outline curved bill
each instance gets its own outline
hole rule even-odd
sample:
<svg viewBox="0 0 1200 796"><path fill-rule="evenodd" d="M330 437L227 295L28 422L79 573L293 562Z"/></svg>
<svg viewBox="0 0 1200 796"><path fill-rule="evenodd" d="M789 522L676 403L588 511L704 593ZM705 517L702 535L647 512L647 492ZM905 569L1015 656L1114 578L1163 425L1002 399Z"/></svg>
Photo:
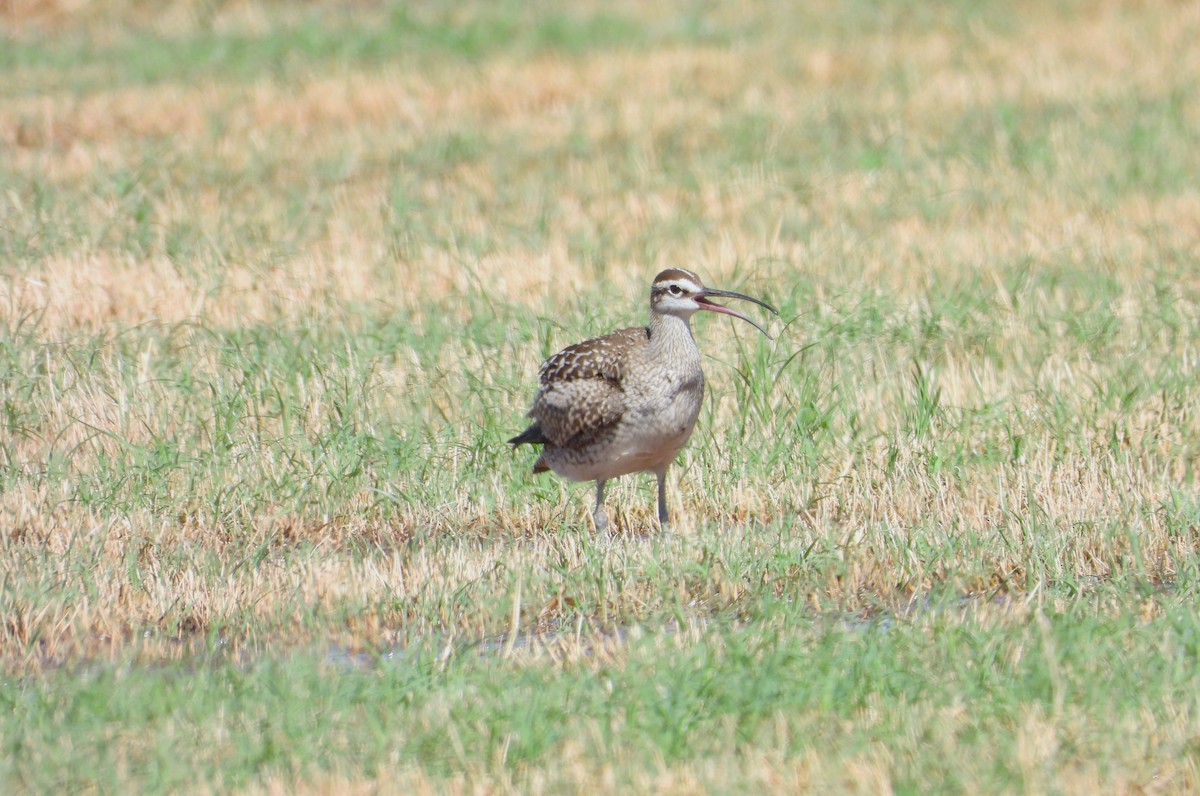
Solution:
<svg viewBox="0 0 1200 796"><path fill-rule="evenodd" d="M765 328L743 314L726 306L710 301L708 297L713 296L745 300L759 305L777 316L779 312L773 307L765 302L753 297L738 293L710 288L704 288L701 293L695 296L695 300L703 309L730 315L746 321L763 333L769 339L773 339Z"/></svg>

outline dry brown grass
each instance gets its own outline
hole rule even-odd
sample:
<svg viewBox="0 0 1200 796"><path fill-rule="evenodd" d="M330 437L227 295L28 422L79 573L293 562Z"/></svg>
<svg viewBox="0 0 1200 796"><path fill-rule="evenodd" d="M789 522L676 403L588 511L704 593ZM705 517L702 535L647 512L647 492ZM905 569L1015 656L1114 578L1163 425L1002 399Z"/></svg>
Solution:
<svg viewBox="0 0 1200 796"><path fill-rule="evenodd" d="M285 212L280 189L330 159L349 162L347 177L314 188L331 209L297 254L263 272L263 250L250 248L221 263L226 277L217 289L202 275L180 276L157 250L137 258L108 246L65 250L3 286L8 306L47 306L46 330L201 317L224 327L245 320L287 321L330 304L389 296L400 310L460 289L465 255L442 246L421 246L394 261L380 223L392 182L404 172L384 165L434 136L460 130L479 137L487 150L514 141L537 142L533 151L559 152L573 135L591 142L620 141L650 162L665 140L686 153L714 146L724 113L769 113L781 130L811 122L806 110L847 85L886 85L899 68L919 76L905 97L870 91L856 101L890 125L877 131L881 139L901 137L905 151L918 152L946 141L948 120L1004 102L1034 108L1065 103L1091 113L1117 90L1154 96L1200 68L1192 42L1200 30L1200 12L1186 4L1137 13L1120 4L1106 4L1086 15L1057 18L1033 3L1016 13L1032 17L1015 37L975 31L967 43L948 30L917 37L869 37L810 52L811 42L781 37L749 51L685 46L574 59L490 60L480 70L452 65L420 73L406 66L305 76L300 85L263 82L242 86L174 84L9 99L0 110L0 139L10 148L10 169L57 186L92 186L115 169L133 166L146 145L164 147L163 180L186 175L189 162L234 175L262 163L268 178L236 190L204 179L167 191L153 213L157 231L188 220L212 241L238 234L229 222L271 224ZM1120 252L1125 262L1145 262L1147 224L1163 236L1154 245L1198 246L1197 196L1124 197L1119 207L1090 211L1069 197L1043 191L1006 165L945 161L927 179L944 195L991 193L990 205L932 221L903 213L881 227L873 220L892 174L811 175L811 197L796 208L797 196L770 172L754 175L704 174L694 189L632 185L603 160L573 162L552 195L505 197L487 160L465 163L420 184L419 202L446 210L436 229L453 237L489 236L500 224L536 213L540 202L553 208L554 225L536 245L508 245L471 263L472 276L507 301L562 302L554 276L571 268L576 291L591 288L595 272L572 262L570 240L604 231L622 251L667 219L690 215L717 234L666 243L651 259L613 262L605 278L633 287L665 263L688 263L718 277L735 260L768 257L832 275L853 258L853 278L893 294L918 296L938 281L957 278L965 262L983 264L1047 252ZM1054 145L1060 168L1082 181L1105 163L1072 152L1078 131L1065 127ZM124 208L100 195L81 197L80 223L92 227L119 225ZM812 214L822 230L804 243L769 237L782 213ZM427 290L406 292L397 283L419 274ZM1200 125L1196 103L1184 104L1182 124ZM1115 277L1133 285L1145 275L1123 265ZM10 213L29 212L18 194Z"/></svg>
<svg viewBox="0 0 1200 796"><path fill-rule="evenodd" d="M0 461L12 474L0 492L0 571L6 572L0 670L33 678L96 659L171 663L216 643L238 661L278 650L380 651L420 638L494 641L510 664L555 667L625 665L624 628L687 608L667 647L702 644L707 617L739 618L770 595L817 616L901 613L941 588L980 599L970 621L1019 628L1076 603L1064 584L1101 594L1097 614L1162 619L1165 589L1187 573L1198 547L1188 508L1200 457L1200 405L1186 383L1195 367L1200 296L1200 190L1174 177L1198 166L1186 132L1200 128L1200 5L1168 2L1028 3L968 22L932 3L925 22L849 19L838 2L799 11L764 2L706 11L710 35L666 35L677 15L623 3L612 12L643 20L650 44L567 51L503 49L473 59L404 53L376 64L334 59L291 71L124 81L100 56L70 73L17 64L0 95L0 228L12 243L0 268L0 310L9 331L29 319L0 395L10 415ZM712 391L701 429L677 470L678 538L658 539L644 483L618 484L610 497L623 537L597 540L588 530L582 489L530 483L522 460L498 452L509 417L516 428L542 351L641 317L646 279L665 265L693 266L711 283L760 294L787 307L788 327L764 350L725 322L698 320ZM333 768L304 792L468 792L900 790L894 749L874 741L833 758L765 746L701 764L664 760L630 773L596 759L579 738L516 774L501 759L447 778L391 760L372 777ZM14 45L83 36L119 54L147 32L182 42L208 32L264 37L303 23L312 8L272 3L0 2ZM1185 793L1198 785L1193 758L1148 761L1119 772L1062 750L1094 716L1030 703L1013 729L1023 786L1030 791L1146 788ZM1114 733L1184 739L1197 719L1183 706L1172 715L1120 716ZM927 739L952 756L969 706L916 708L947 735ZM916 364L932 377L942 402L924 432L914 430ZM312 333L311 362L235 352ZM358 470L322 470L354 457L334 444L346 426L376 446ZM806 347L776 387L742 388L737 371L775 369ZM808 433L792 411L798 403L830 410L828 426ZM222 399L233 405L232 440L216 464ZM183 462L158 479L151 450L176 446ZM254 785L260 792L294 791L297 781L284 775ZM105 502L82 491L136 480ZM383 21L388 9L368 3L345 13ZM1146 593L1117 596L1102 585L1137 583ZM786 457L763 454L779 438L794 444ZM483 330L438 338L444 323ZM869 704L862 725L880 726Z"/></svg>
<svg viewBox="0 0 1200 796"><path fill-rule="evenodd" d="M633 182L602 160L572 160L551 195L508 195L488 160L468 161L419 181L418 204L439 209L433 230L457 238L493 235L498 225L550 205L554 221L542 240L508 243L480 256L425 242L394 259L383 221L397 171L378 165L456 130L480 138L486 151L520 140L557 153L576 135L598 146L615 140L649 162L666 139L684 153L714 145L723 112L768 112L784 131L829 92L881 84L900 67L920 76L909 96L869 92L856 101L889 122L881 137L903 136L905 151L918 152L947 136L946 120L996 103L1093 105L1113 91L1157 91L1200 67L1190 42L1200 23L1196 7L1164 5L1146 13L1110 3L1095 13L1025 23L1016 37L975 32L968 45L946 30L915 37L876 36L817 48L780 36L749 52L690 46L573 58L493 59L478 69L454 65L419 73L403 66L307 77L299 84L175 84L9 99L0 110L0 137L12 154L9 169L78 196L78 222L86 228L121 226L126 207L89 189L117 168L139 168L135 154L148 145L163 147L161 180L188 177L191 162L228 175L258 168L266 178L236 188L202 179L166 189L153 209L155 231L188 221L210 240L238 234L236 224L268 224L285 213L285 188L333 159L346 160L348 176L310 189L329 209L293 255L280 261L252 243L206 268L179 269L154 238L142 256L106 242L61 248L0 282L0 303L18 313L37 309L42 338L196 319L215 330L259 322L300 326L354 303L380 304L418 324L430 306L465 319L469 307L454 300L467 284L484 285L493 299L564 312L594 290L613 302L606 316L633 320L645 275L670 262L694 265L717 283L740 263L765 258L755 282L776 295L794 267L812 278L816 293L801 302L805 312L829 313L831 301L856 284L887 295L919 315L930 289L1019 258L1120 259L1106 274L1128 292L1117 315L1134 319L1146 311L1136 290L1159 266L1154 255L1168 248L1196 251L1200 195L1125 196L1109 209L1091 210L1000 163L932 162L926 179L947 195L994 191L989 204L934 218L903 212L878 224L879 196L896 195L905 173L812 174L804 203L765 166L759 174L702 173L695 188ZM920 527L990 534L1008 513L1036 504L1064 530L1081 521L1121 520L1149 541L1147 561L1185 554L1189 542L1165 538L1150 507L1160 504L1189 463L1174 456L1182 429L1163 425L1149 404L1132 420L1135 434L1159 434L1164 455L1118 473L1102 456L1058 456L1049 439L1012 471L969 473L952 484L918 478L920 451L906 451L889 467L883 440L868 456L835 454L813 480L838 485L807 514L816 529L840 528L869 547L889 547L874 535ZM204 585L147 561L149 589L131 592L116 569L101 582L96 603L17 621L65 629L50 636L121 638L181 610L202 626L243 604L269 615L299 595L305 604L370 603L378 589L411 598L432 578L448 590L479 575L479 552L468 544L426 577L420 559L391 560L373 577L362 577L361 562L328 553ZM1061 347L1044 357L1027 315L1014 312L1000 321L995 344L1011 354L1006 364L981 363L969 349L938 354L944 400L957 407L1004 395L1022 412L1037 411L1028 378L1050 392L1083 391L1108 368ZM220 553L220 530L159 523L147 516L38 515L47 497L13 489L3 496L4 510L28 538L59 552L81 532L115 561L129 554L125 540L147 536L166 548L185 540ZM92 455L147 441L151 424L137 421L140 405L171 414L171 400L139 377L128 391L78 390L45 406L48 426L65 430L53 443L73 448L91 439ZM384 529L344 517L318 524L317 541L365 535L386 537L495 523L526 533L544 520L535 512L497 518L487 508L405 512ZM610 234L616 251L633 250L652 229L682 215L714 233L665 240L649 260L620 259L600 271L572 259L572 239ZM733 487L740 515L774 521L813 497L789 482L763 486L753 478ZM906 397L889 379L862 382L860 398L878 427L892 426ZM893 562L887 555L855 563L843 592L888 590ZM1106 576L1106 539L1084 537L1061 564L1077 573ZM727 499L693 467L683 495L701 516L717 515ZM1020 296L1043 313L1070 314L1075 298L1060 289ZM802 241L781 239L777 222L786 212L814 218L816 229ZM1083 181L1098 163L1074 157L1068 140L1058 151L1062 167ZM718 375L714 423L725 424L740 410ZM1115 484L1136 496L1142 515L1102 507ZM1021 569L1020 537L992 563L999 576ZM488 367L480 353L464 345L446 353L471 371ZM1200 284L1189 268L1174 285L1190 312ZM400 394L413 375L401 359L383 377ZM17 442L17 457L35 461L47 440ZM706 323L707 346L720 351L727 333ZM9 214L29 213L27 196L9 192ZM559 543L541 538L529 554L535 562ZM530 349L519 367L531 373L538 354ZM1185 106L1184 123L1198 122L1194 103ZM503 399L516 417L524 396ZM56 18L49 4L33 17ZM998 300L1009 298L996 275ZM293 522L266 518L264 528Z"/></svg>

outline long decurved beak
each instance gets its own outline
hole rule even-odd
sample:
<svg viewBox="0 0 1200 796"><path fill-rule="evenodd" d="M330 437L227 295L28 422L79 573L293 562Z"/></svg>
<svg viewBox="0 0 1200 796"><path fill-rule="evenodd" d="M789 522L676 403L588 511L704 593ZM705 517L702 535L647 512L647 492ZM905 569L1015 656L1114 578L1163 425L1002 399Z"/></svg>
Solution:
<svg viewBox="0 0 1200 796"><path fill-rule="evenodd" d="M769 339L773 339L764 327L742 313L725 306L709 300L711 296L745 300L756 304L776 315L780 314L775 308L763 301L753 297L739 293L706 287L700 293L695 296L695 301L700 305L702 309L730 315L746 321L763 333Z"/></svg>

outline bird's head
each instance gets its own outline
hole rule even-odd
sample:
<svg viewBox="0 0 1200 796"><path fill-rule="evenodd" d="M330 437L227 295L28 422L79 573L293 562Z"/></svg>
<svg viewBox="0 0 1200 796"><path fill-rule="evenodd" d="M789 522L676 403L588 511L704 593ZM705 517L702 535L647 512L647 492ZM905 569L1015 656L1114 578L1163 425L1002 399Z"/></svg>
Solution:
<svg viewBox="0 0 1200 796"><path fill-rule="evenodd" d="M684 269L672 268L660 272L654 279L651 289L651 313L677 316L687 320L698 311L705 310L730 315L750 323L769 338L770 336L763 327L742 313L710 300L714 297L741 299L757 304L777 315L778 311L770 305L756 298L735 292L706 287L695 273Z"/></svg>

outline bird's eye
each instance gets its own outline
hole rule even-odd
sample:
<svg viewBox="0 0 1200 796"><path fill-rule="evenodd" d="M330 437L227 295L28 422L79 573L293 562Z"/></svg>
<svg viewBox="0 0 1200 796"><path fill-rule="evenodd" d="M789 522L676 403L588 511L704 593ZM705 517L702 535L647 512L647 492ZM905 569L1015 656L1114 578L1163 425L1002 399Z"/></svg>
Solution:
<svg viewBox="0 0 1200 796"><path fill-rule="evenodd" d="M679 285L675 284L669 285L668 291L672 296L680 296L683 292Z"/></svg>

